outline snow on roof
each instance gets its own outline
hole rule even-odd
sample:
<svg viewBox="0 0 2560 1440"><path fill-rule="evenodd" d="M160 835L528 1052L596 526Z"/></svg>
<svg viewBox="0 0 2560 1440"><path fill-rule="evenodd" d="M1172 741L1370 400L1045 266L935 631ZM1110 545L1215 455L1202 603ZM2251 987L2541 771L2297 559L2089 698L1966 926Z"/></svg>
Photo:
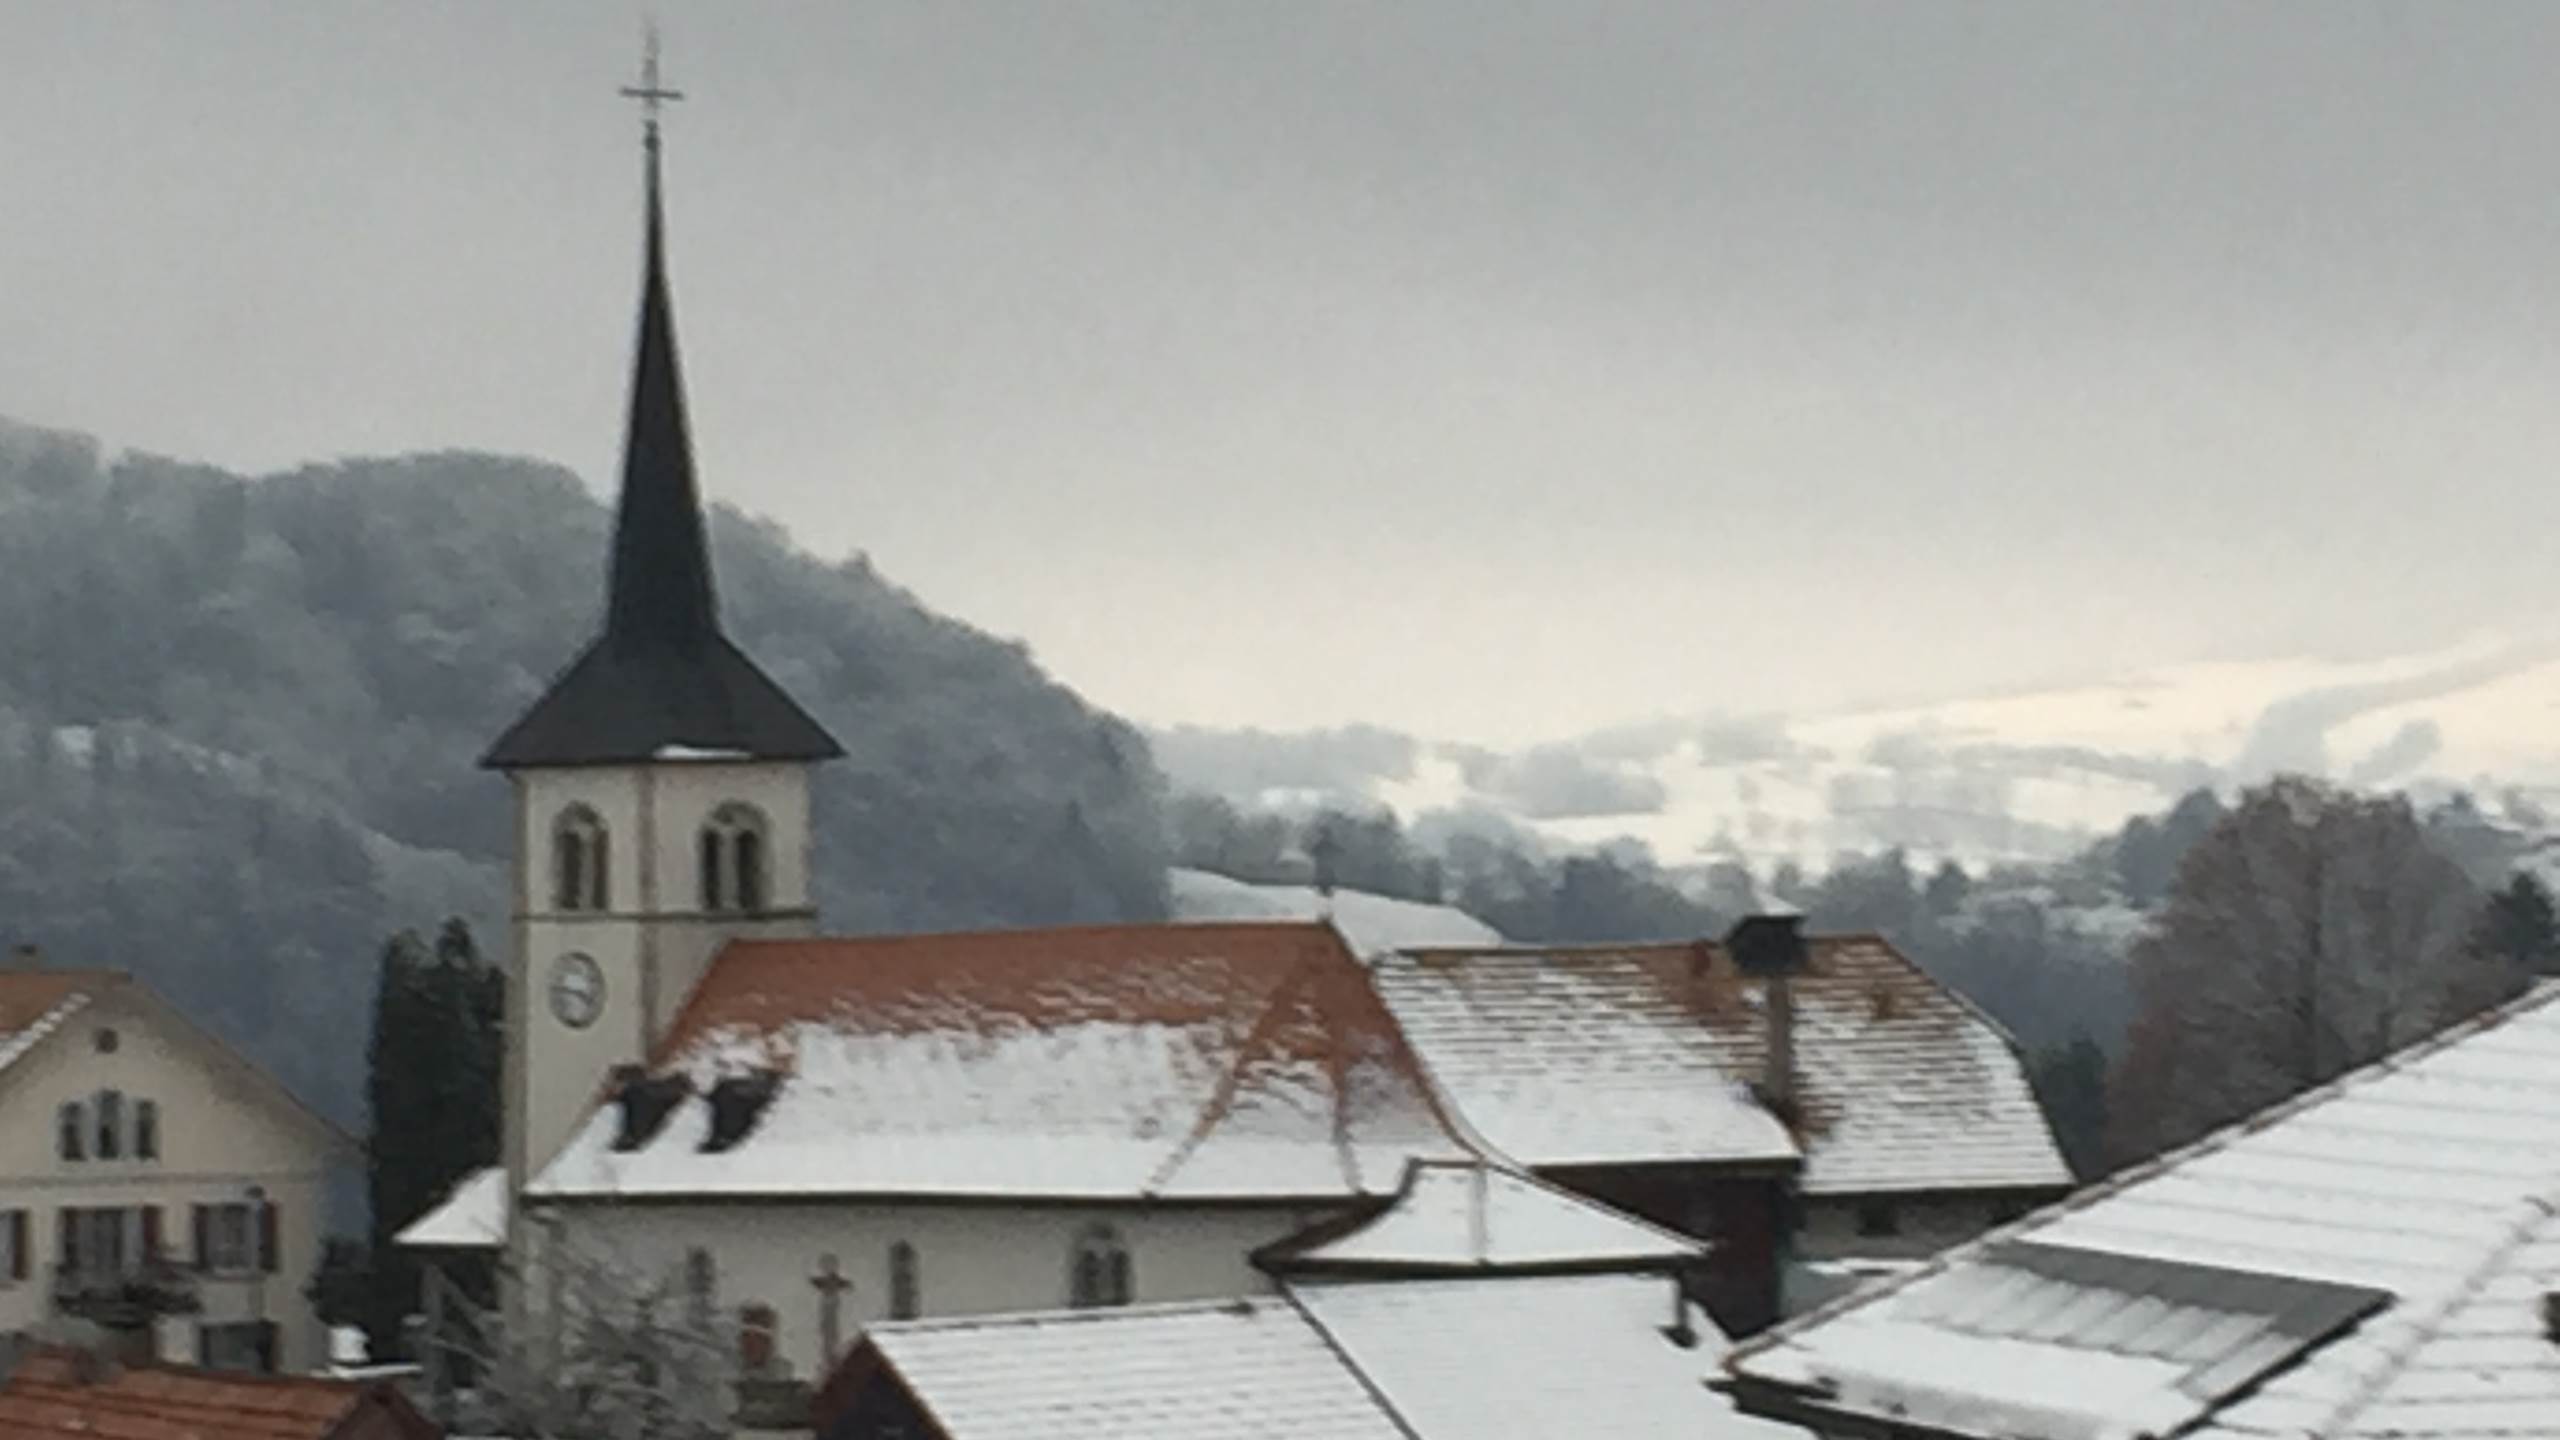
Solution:
<svg viewBox="0 0 2560 1440"><path fill-rule="evenodd" d="M1572 1437L1576 1440L1650 1440L1671 1436L1704 1436L1711 1440L1807 1440L1801 1430L1738 1414L1727 1398L1705 1387L1727 1349L1727 1340L1702 1312L1680 1300L1676 1282L1657 1276L1615 1274L1433 1280L1293 1282L1288 1293L1421 1440L1473 1440L1487 1436ZM1669 1336L1677 1305L1682 1306L1694 1343L1684 1347Z"/></svg>
<svg viewBox="0 0 2560 1440"><path fill-rule="evenodd" d="M2143 1433L2448 1436L2556 1433L2560 1351L2518 1343L2539 1323L2536 1297L2560 1271L2551 1201L2560 1191L2560 982L2443 1035L2094 1188L1984 1240L1952 1250L1911 1278L1880 1283L1743 1347L1732 1362L1740 1389L1757 1402L1895 1419L1963 1435L2119 1436ZM2015 1285L1999 1277L2019 1240L2079 1258L2073 1285ZM2222 1297L2193 1283L2192 1271L2239 1277ZM2280 1311L2290 1353L2267 1356L2271 1313ZM2178 1329L2186 1348L2174 1361L2158 1353L2163 1326ZM2358 1291L2375 1299L2345 1318L2327 1307ZM2542 1428L2496 1430L2505 1417L2534 1414ZM2250 1352L2281 1367L2253 1384Z"/></svg>
<svg viewBox="0 0 2560 1440"><path fill-rule="evenodd" d="M1268 1269L1288 1274L1439 1271L1665 1270L1705 1259L1705 1245L1516 1171L1478 1161L1414 1163L1399 1194L1383 1208L1349 1223L1330 1223L1266 1249L1257 1259Z"/></svg>
<svg viewBox="0 0 2560 1440"><path fill-rule="evenodd" d="M1391 1191L1407 1158L1465 1154L1412 1054L1337 933L1320 923L1125 926L733 944L722 952L661 1045L655 1072L683 1078L690 1092L644 1144L617 1150L618 1106L608 1098L529 1189L536 1196L819 1194L1259 1199L1334 1198ZM781 1075L779 1088L742 1140L710 1148L712 1083L764 1066Z"/></svg>
<svg viewBox="0 0 2560 1440"><path fill-rule="evenodd" d="M504 1244L508 1205L504 1169L494 1166L473 1171L458 1181L439 1204L398 1232L393 1243L412 1248L494 1249Z"/></svg>
<svg viewBox="0 0 2560 1440"><path fill-rule="evenodd" d="M950 1440L1412 1440L1303 1313L1284 1298L1262 1298L871 1326L840 1381L875 1353ZM822 1434L840 1386L831 1382L819 1403Z"/></svg>
<svg viewBox="0 0 2560 1440"><path fill-rule="evenodd" d="M1800 1139L1751 1093L1765 1065L1764 981L1741 976L1724 947L1709 941L1629 946L1410 951L1379 961L1373 973L1390 1010L1463 1117L1495 1148L1528 1165L1803 1161L1801 1184L1808 1193L2065 1186L2071 1181L2008 1036L1875 937L1811 937L1805 971L1794 979Z"/></svg>
<svg viewBox="0 0 2560 1440"><path fill-rule="evenodd" d="M1482 921L1453 906L1412 901L1337 887L1328 897L1310 886L1252 883L1201 870L1176 868L1167 871L1172 916L1178 920L1329 919L1359 956L1370 957L1391 950L1424 946L1490 946L1504 944L1504 936Z"/></svg>
<svg viewBox="0 0 2560 1440"><path fill-rule="evenodd" d="M122 982L122 977L105 972L24 969L0 971L0 1071L7 1068L88 1004L97 992Z"/></svg>
<svg viewBox="0 0 2560 1440"><path fill-rule="evenodd" d="M1802 1432L1742 1416L1706 1385L1728 1344L1665 1276L1577 1275L1293 1284L1277 1297L877 1325L821 1392L816 1408L820 1434L836 1429L883 1365L949 1440L1480 1440L1484 1435L1627 1440L1702 1434L1713 1440L1802 1440ZM1670 1335L1676 1315L1688 1323L1687 1345Z"/></svg>

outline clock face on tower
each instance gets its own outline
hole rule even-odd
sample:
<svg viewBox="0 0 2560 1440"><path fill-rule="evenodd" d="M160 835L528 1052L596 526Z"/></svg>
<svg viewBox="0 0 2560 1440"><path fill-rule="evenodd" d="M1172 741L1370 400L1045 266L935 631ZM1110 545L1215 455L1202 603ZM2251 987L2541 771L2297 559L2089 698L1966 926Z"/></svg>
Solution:
<svg viewBox="0 0 2560 1440"><path fill-rule="evenodd" d="M582 1029L593 1023L601 1012L605 994L604 976L593 958L583 953L568 953L554 964L549 990L550 1005L556 1020L569 1028Z"/></svg>

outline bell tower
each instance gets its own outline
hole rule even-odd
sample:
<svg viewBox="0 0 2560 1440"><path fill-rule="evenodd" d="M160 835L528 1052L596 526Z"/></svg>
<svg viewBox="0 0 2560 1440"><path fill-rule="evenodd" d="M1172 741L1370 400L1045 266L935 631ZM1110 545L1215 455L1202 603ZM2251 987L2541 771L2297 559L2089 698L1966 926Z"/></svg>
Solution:
<svg viewBox="0 0 2560 1440"><path fill-rule="evenodd" d="M602 631L482 758L512 782L515 838L503 1143L510 1197L559 1150L614 1065L645 1062L720 948L733 937L802 935L815 928L809 881L812 768L843 753L834 739L722 633L684 404L666 266L658 107L680 95L659 85L653 42L638 86L624 90L645 105L646 196L644 266L636 351Z"/></svg>

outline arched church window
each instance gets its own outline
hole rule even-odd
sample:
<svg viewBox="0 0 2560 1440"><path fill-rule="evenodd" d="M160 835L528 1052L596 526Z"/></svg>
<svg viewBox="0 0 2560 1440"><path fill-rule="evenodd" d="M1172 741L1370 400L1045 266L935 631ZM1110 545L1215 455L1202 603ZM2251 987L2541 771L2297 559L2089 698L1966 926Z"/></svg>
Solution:
<svg viewBox="0 0 2560 1440"><path fill-rule="evenodd" d="M1128 1249L1115 1230L1106 1225L1094 1225L1079 1234L1073 1254L1070 1287L1070 1304L1077 1309L1127 1305L1132 1301L1132 1267Z"/></svg>
<svg viewBox="0 0 2560 1440"><path fill-rule="evenodd" d="M702 908L709 912L758 912L766 907L768 892L764 817L754 808L739 804L727 804L715 811L699 835L698 854Z"/></svg>
<svg viewBox="0 0 2560 1440"><path fill-rule="evenodd" d="M574 805L561 812L554 825L554 907L563 912L600 911L609 908L608 867L608 835L599 817L585 805Z"/></svg>

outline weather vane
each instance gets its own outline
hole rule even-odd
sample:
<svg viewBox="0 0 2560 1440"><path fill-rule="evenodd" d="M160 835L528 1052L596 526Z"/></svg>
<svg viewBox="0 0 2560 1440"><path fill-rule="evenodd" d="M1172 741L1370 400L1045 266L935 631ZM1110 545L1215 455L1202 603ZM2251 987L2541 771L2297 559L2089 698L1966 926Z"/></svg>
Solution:
<svg viewBox="0 0 2560 1440"><path fill-rule="evenodd" d="M654 151L658 144L659 113L664 103L684 99L683 92L661 86L659 65L659 33L652 21L645 30L644 52L638 84L620 88L620 95L640 101L644 110L647 144Z"/></svg>

